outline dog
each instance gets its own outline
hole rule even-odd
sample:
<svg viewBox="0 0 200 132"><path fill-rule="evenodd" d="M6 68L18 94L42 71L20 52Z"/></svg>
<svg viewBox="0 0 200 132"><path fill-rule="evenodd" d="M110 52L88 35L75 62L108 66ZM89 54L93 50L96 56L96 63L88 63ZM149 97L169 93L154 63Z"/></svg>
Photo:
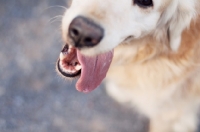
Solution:
<svg viewBox="0 0 200 132"><path fill-rule="evenodd" d="M150 119L149 132L193 132L197 131L198 123L198 111L200 103L200 10L200 0L109 0L105 1L99 0L73 0L70 7L65 13L62 22L62 34L65 44L60 54L57 64L57 70L64 78L78 78L76 85L77 90L81 92L88 93L96 88L104 81L107 93L120 103L129 103L139 111Z"/></svg>

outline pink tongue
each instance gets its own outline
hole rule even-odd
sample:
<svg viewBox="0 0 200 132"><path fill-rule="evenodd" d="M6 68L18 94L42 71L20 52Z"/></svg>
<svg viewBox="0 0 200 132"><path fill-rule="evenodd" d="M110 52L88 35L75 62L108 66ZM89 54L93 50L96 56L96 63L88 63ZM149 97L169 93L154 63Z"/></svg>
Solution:
<svg viewBox="0 0 200 132"><path fill-rule="evenodd" d="M77 49L77 54L79 62L81 63L82 67L81 75L76 85L77 90L81 92L85 92L85 93L89 92L93 90L97 87L99 86L102 81L106 76L106 74L111 63L113 56L113 51L108 52L94 57L89 57L83 56Z"/></svg>

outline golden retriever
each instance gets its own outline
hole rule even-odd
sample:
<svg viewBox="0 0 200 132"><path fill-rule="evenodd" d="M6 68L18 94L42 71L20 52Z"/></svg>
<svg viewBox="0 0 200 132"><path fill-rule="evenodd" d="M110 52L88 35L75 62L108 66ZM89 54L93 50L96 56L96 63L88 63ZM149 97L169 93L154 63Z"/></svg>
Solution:
<svg viewBox="0 0 200 132"><path fill-rule="evenodd" d="M73 0L71 5L64 15L62 23L62 33L65 44L63 48L57 63L57 71L63 76L67 78L79 77L76 86L77 90L86 93L90 92L99 86L106 76L105 82L108 94L121 103L128 102L146 116L150 118L150 132L196 132L198 125L198 120L197 115L200 102L200 6L200 0L108 0L104 1L100 0Z"/></svg>

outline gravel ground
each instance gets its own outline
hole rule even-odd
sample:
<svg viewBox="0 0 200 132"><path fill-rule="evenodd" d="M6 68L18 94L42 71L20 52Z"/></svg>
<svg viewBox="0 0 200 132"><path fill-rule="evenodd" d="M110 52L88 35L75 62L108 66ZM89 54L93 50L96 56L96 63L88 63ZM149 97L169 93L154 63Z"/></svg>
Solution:
<svg viewBox="0 0 200 132"><path fill-rule="evenodd" d="M67 1L65 0L13 0L0 0L0 83L0 131L3 132L145 132L148 128L148 120L137 113L132 111L129 107L120 105L111 99L105 92L103 86L89 94L85 94L77 92L74 87L74 82L68 82L58 76L55 70L55 63L59 54L62 44L60 32L60 22L64 9L55 5L67 6ZM57 19L50 19L56 16L58 16Z"/></svg>

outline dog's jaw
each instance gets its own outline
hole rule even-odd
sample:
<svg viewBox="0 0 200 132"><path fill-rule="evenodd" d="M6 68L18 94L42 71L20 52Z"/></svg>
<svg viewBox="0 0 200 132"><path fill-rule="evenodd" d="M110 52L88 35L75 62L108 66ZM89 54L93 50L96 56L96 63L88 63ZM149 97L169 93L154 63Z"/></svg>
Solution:
<svg viewBox="0 0 200 132"><path fill-rule="evenodd" d="M87 93L93 90L99 86L106 75L111 63L113 56L113 51L107 52L103 54L100 54L94 57L90 57L82 55L79 50L73 47L69 47L68 45L65 45L62 51L61 51L59 59L57 63L57 71L63 76L67 78L70 78L79 76L78 82L76 83L76 87L78 91L82 92Z"/></svg>

